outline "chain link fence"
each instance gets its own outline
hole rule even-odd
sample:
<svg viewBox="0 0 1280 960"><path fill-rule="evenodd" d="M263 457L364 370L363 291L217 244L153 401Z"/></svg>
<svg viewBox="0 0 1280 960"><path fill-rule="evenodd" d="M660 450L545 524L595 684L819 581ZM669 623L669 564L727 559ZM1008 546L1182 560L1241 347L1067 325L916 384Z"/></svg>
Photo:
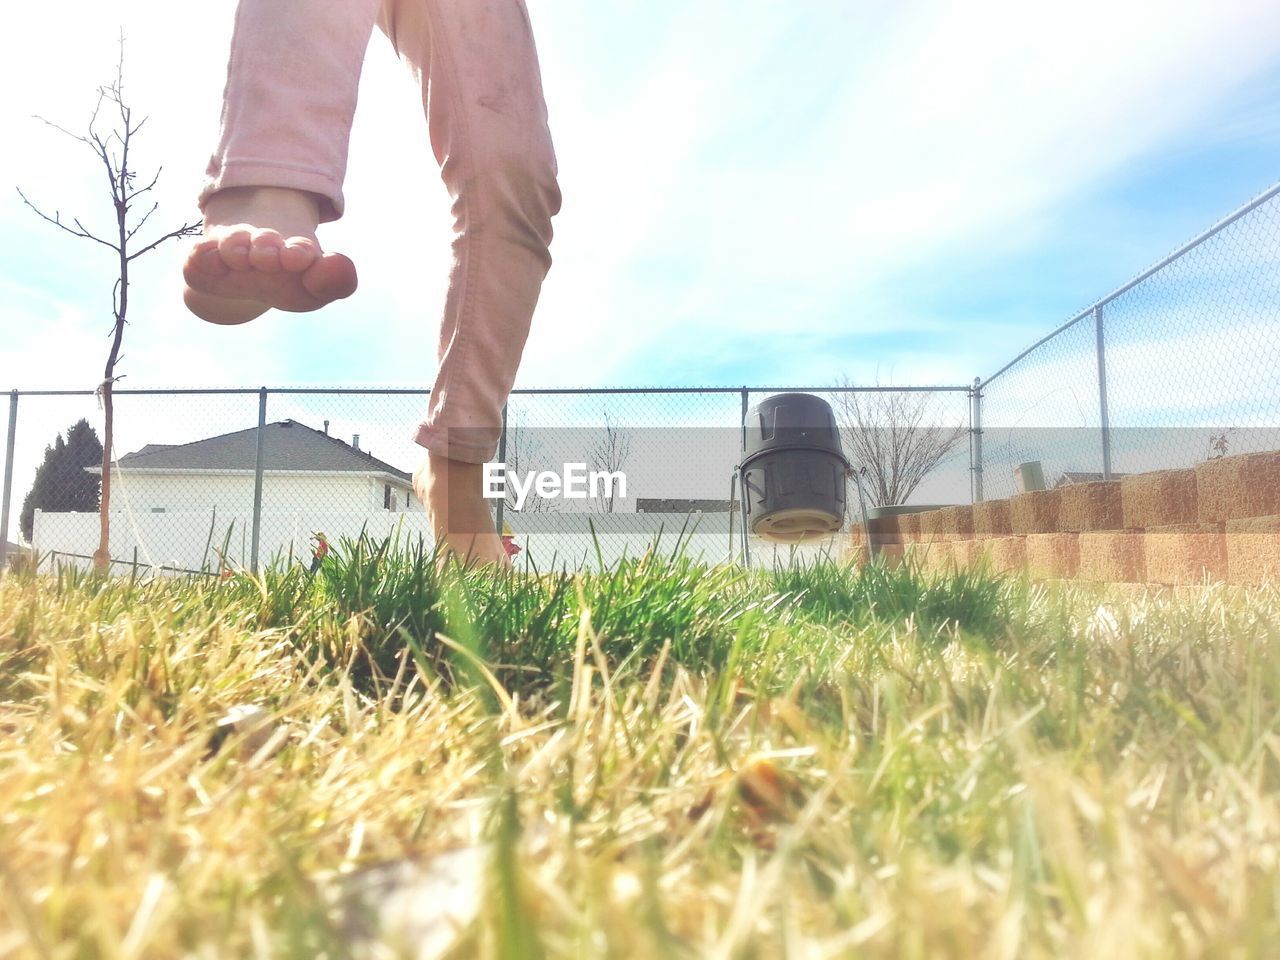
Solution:
<svg viewBox="0 0 1280 960"><path fill-rule="evenodd" d="M321 536L330 546L364 533L377 540L392 536L402 547L432 540L429 520L413 489L412 472L425 456L410 438L428 404L429 392L416 390L302 388L195 390L116 390L109 552L117 571L137 568L219 575L223 570L254 569L270 563L311 563ZM607 566L652 548L722 562L739 548L732 527L739 523L729 489L734 467L740 462L744 414L751 405L786 388L824 395L837 407L851 394L891 398L924 398L922 427L964 439L969 433L970 390L962 386L928 388L836 387L516 390L510 398L497 462L505 464L505 491L494 481L494 523L513 536L522 564L539 569ZM32 391L11 393L4 529L20 531L22 543L44 566L64 561L88 565L99 541L100 447L94 429L102 418L91 391ZM959 502L968 499L970 459L962 441L949 448L920 488L932 501ZM846 541L841 535L800 549L752 541L752 562L777 564L826 553L841 556ZM564 482L561 490L538 489L530 478L552 473ZM566 481L576 471L579 490Z"/></svg>
<svg viewBox="0 0 1280 960"><path fill-rule="evenodd" d="M1188 466L1212 457L1280 448L1280 188L1277 184L1129 283L1076 316L975 387L975 409L980 427L976 497L993 498L1015 493L1014 469L1023 462L1040 461L1047 484L1114 477L1124 474Z"/></svg>
<svg viewBox="0 0 1280 960"><path fill-rule="evenodd" d="M876 386L516 390L509 400L498 460L506 465L506 491L493 500L496 525L511 532L524 564L542 569L595 567L657 546L716 562L735 555L730 480L742 448L744 414L751 405L784 388L820 394L833 403L854 467L923 447L937 451L916 486L866 481L873 503L953 504L1011 495L1018 465L1039 460L1048 485L1193 464L1212 456L1280 448L1280 188L1278 184L1128 284L1096 303L974 386L893 387ZM320 537L333 544L362 532L406 544L431 538L427 516L413 492L412 473L424 454L410 439L430 397L422 390L293 388L214 390L116 390L110 554L118 569L133 567L207 573L279 563L310 563ZM98 544L99 410L92 391L10 392L0 554L33 553L43 562L88 562ZM753 543L753 561L774 564L844 550L841 538L800 550ZM557 496L522 482L545 472L567 477L574 463L584 471L581 497L566 484ZM625 476L625 489L590 482L590 474Z"/></svg>

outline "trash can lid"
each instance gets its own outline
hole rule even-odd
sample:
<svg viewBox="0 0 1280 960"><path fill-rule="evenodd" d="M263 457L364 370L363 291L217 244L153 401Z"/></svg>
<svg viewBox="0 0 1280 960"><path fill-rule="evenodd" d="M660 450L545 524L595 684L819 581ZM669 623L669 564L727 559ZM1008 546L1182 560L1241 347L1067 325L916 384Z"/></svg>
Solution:
<svg viewBox="0 0 1280 960"><path fill-rule="evenodd" d="M810 450L830 453L836 456L848 466L848 462L843 453L838 426L830 405L820 397L803 393L781 393L769 397L749 409L745 419L745 447L743 457L743 465L764 453L785 450Z"/></svg>

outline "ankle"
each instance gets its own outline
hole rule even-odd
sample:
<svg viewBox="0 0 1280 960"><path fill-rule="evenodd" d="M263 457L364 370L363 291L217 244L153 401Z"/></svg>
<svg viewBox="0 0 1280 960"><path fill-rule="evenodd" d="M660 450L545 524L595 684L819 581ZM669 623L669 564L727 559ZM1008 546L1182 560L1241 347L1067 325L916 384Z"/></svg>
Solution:
<svg viewBox="0 0 1280 960"><path fill-rule="evenodd" d="M314 193L289 188L260 186L226 188L211 195L204 203L204 217L206 225L222 225L249 223L258 226L289 225L302 232L314 233L320 219L320 200Z"/></svg>
<svg viewBox="0 0 1280 960"><path fill-rule="evenodd" d="M429 514L438 534L496 534L489 502L482 496L483 465L453 460L430 451L413 476L414 489Z"/></svg>

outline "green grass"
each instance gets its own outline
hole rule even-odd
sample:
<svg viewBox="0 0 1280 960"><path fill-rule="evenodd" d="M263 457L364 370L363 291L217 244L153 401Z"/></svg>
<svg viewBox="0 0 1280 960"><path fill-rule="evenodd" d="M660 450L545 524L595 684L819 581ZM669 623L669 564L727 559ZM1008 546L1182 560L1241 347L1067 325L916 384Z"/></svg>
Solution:
<svg viewBox="0 0 1280 960"><path fill-rule="evenodd" d="M394 956L411 923L390 897L357 893L381 870L428 874L452 850L480 861L475 917L450 937L453 957L1268 957L1280 935L1280 597L1274 589L1150 591L1035 585L978 572L936 578L910 566L756 571L701 565L655 551L599 575L442 573L420 545L344 542L314 575L299 565L223 580L106 579L73 571L0 580L0 957ZM218 718L247 703L269 711L268 727L226 733ZM417 913L430 915L442 897L428 895Z"/></svg>

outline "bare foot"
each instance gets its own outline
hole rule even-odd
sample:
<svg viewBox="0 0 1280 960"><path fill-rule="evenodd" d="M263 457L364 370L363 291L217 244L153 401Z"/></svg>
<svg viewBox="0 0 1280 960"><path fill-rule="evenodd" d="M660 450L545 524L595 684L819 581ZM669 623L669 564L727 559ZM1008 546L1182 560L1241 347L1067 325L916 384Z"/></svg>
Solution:
<svg viewBox="0 0 1280 960"><path fill-rule="evenodd" d="M415 491L430 515L436 541L442 548L440 554L442 563L453 557L466 565L495 565L502 569L511 569L512 563L497 534L488 502L482 495L482 465L453 460L428 451L427 457L415 472L413 478Z"/></svg>
<svg viewBox="0 0 1280 960"><path fill-rule="evenodd" d="M320 214L317 199L310 193L274 187L245 187L224 189L213 195L205 205L204 237L190 249L183 271L186 286L183 300L194 314L214 324L237 324L247 322L271 308L295 312L313 311L335 300L350 296L357 287L355 265L344 255L323 253L315 236Z"/></svg>

